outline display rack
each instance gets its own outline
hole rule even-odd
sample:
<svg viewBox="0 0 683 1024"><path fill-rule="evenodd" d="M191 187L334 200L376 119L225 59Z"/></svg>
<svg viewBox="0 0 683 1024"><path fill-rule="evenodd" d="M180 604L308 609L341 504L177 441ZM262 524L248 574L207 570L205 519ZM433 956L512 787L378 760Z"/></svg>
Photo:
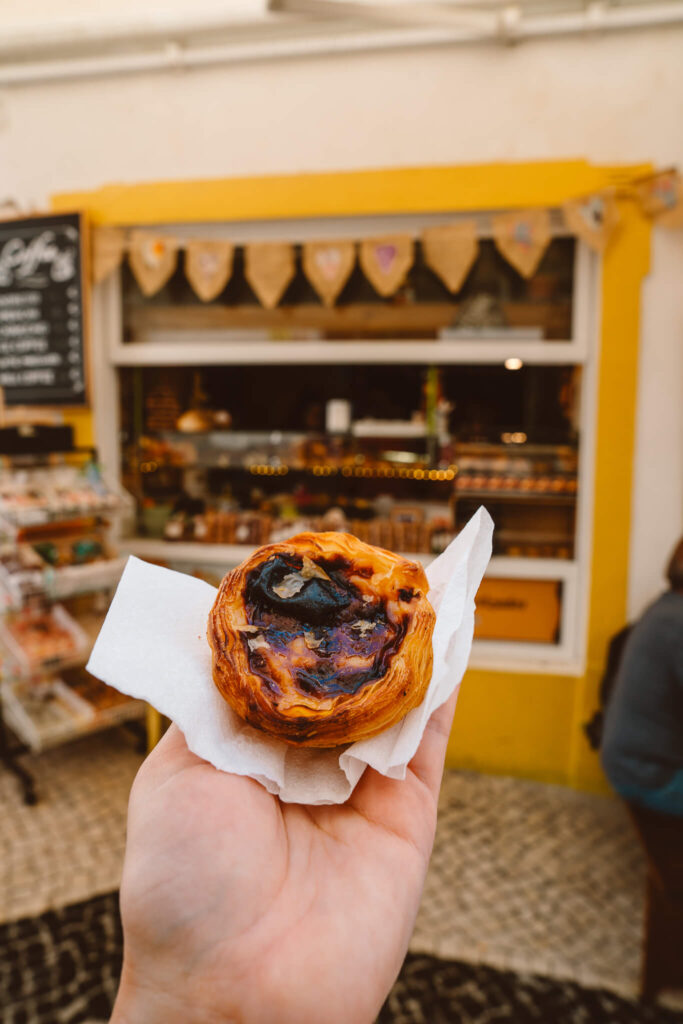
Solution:
<svg viewBox="0 0 683 1024"><path fill-rule="evenodd" d="M38 799L32 775L18 759L27 752L37 753L93 732L140 719L146 710L143 702L125 698L89 675L84 668L106 611L110 594L122 572L125 560L112 549L110 535L113 527L130 507L130 498L104 483L93 450L72 448L39 452L13 451L10 436L8 454L0 456L0 746L0 761L19 778L27 804Z"/></svg>

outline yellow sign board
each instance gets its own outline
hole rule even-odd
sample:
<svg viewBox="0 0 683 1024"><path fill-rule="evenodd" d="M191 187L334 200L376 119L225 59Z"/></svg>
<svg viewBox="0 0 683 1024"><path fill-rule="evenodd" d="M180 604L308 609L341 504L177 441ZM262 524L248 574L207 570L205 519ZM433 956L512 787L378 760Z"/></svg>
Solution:
<svg viewBox="0 0 683 1024"><path fill-rule="evenodd" d="M560 618L560 581L498 578L483 579L476 598L475 637L479 639L496 640L509 640L544 643L557 643Z"/></svg>

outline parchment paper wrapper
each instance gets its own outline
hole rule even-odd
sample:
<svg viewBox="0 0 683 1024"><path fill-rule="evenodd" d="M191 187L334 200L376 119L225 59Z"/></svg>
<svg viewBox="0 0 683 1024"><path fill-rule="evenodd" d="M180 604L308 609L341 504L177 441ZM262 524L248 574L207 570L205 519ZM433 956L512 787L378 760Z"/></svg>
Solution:
<svg viewBox="0 0 683 1024"><path fill-rule="evenodd" d="M426 570L430 584L429 599L438 614L433 637L434 658L433 675L424 701L397 725L373 738L344 747L325 750L296 748L267 737L238 718L217 691L212 679L211 654L206 635L207 618L216 594L215 588L196 578L130 558L86 668L94 675L125 694L147 701L180 727L191 750L221 770L252 777L284 801L315 805L342 803L349 797L368 764L388 777L402 779L422 737L429 716L459 687L470 655L474 625L474 598L490 557L493 523L487 511L481 507L454 541Z"/></svg>

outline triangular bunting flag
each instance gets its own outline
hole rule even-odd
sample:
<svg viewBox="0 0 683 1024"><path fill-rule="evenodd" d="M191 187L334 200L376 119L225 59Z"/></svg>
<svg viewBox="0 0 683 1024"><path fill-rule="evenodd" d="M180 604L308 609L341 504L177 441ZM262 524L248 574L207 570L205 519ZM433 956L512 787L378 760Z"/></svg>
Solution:
<svg viewBox="0 0 683 1024"><path fill-rule="evenodd" d="M384 297L394 294L404 281L412 265L414 256L414 245L411 236L395 235L381 238L364 239L360 244L360 264L365 275L378 293Z"/></svg>
<svg viewBox="0 0 683 1024"><path fill-rule="evenodd" d="M478 250L477 226L475 221L463 221L451 225L428 228L423 231L421 239L425 262L443 282L452 293L457 292L462 286L477 256Z"/></svg>
<svg viewBox="0 0 683 1024"><path fill-rule="evenodd" d="M671 169L654 175L636 186L638 197L645 213L656 220L658 225L671 228L683 227L683 179L677 170Z"/></svg>
<svg viewBox="0 0 683 1024"><path fill-rule="evenodd" d="M355 244L346 240L329 242L308 242L303 245L302 262L304 272L325 306L333 306L352 272L355 262Z"/></svg>
<svg viewBox="0 0 683 1024"><path fill-rule="evenodd" d="M177 243L175 239L153 235L145 232L133 232L130 239L129 252L129 261L132 271L143 294L148 297L158 292L172 275L175 270L177 261Z"/></svg>
<svg viewBox="0 0 683 1024"><path fill-rule="evenodd" d="M493 237L497 248L508 262L524 277L532 277L551 239L550 217L548 211L543 208L496 215L492 219Z"/></svg>
<svg viewBox="0 0 683 1024"><path fill-rule="evenodd" d="M216 298L224 289L232 274L233 267L234 247L230 242L219 240L208 240L206 241L189 241L186 246L184 266L186 277L197 295L203 302L208 302Z"/></svg>
<svg viewBox="0 0 683 1024"><path fill-rule="evenodd" d="M264 307L270 309L275 308L295 275L294 247L288 243L253 243L245 246L245 275L248 282Z"/></svg>
<svg viewBox="0 0 683 1024"><path fill-rule="evenodd" d="M603 251L613 234L619 219L618 209L613 195L608 192L580 199L566 202L562 208L565 221L569 229L593 249L599 251Z"/></svg>
<svg viewBox="0 0 683 1024"><path fill-rule="evenodd" d="M125 234L122 229L114 227L101 227L93 229L91 239L91 273L92 281L97 284L103 281L115 270L120 266L126 246Z"/></svg>

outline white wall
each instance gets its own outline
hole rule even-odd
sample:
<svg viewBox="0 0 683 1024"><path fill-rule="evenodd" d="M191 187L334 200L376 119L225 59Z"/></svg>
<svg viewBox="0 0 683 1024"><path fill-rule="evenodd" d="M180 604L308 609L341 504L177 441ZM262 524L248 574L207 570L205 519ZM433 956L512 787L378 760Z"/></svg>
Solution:
<svg viewBox="0 0 683 1024"><path fill-rule="evenodd" d="M581 157L597 162L652 162L657 165L683 164L683 28L594 37L545 40L508 48L497 46L455 47L239 65L188 72L172 72L16 87L0 93L0 199L10 195L27 207L43 207L50 193L116 182L365 167ZM663 564L683 525L683 235L655 231L652 272L645 287L633 511L630 611L634 615L660 589Z"/></svg>
<svg viewBox="0 0 683 1024"><path fill-rule="evenodd" d="M632 508L629 611L634 616L665 586L664 573L669 557L677 540L683 533L683 232L656 230L653 234L651 271L643 289L634 482ZM683 132L683 120L678 129Z"/></svg>

